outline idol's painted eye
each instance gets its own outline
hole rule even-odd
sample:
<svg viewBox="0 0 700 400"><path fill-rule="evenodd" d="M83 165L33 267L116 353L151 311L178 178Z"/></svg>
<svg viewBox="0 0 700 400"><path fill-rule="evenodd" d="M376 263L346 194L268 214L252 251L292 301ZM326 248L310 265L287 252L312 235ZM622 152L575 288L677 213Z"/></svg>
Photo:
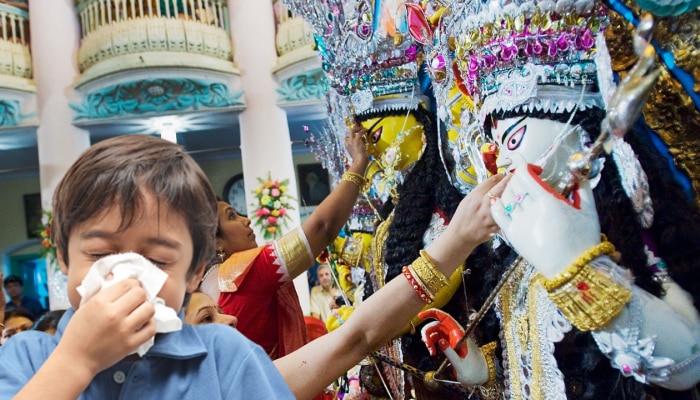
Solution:
<svg viewBox="0 0 700 400"><path fill-rule="evenodd" d="M377 130L371 133L371 140L373 144L375 144L381 139L383 128L381 127L380 126Z"/></svg>
<svg viewBox="0 0 700 400"><path fill-rule="evenodd" d="M506 144L507 149L511 151L516 150L520 145L525 135L527 129L527 125L523 126L508 137Z"/></svg>

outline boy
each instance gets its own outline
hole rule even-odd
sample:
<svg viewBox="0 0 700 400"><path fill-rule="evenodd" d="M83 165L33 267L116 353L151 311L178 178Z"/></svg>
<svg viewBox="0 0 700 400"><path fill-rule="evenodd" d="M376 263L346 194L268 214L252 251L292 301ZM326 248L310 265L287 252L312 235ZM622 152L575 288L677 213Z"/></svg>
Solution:
<svg viewBox="0 0 700 400"><path fill-rule="evenodd" d="M18 336L1 349L0 356L6 366L0 372L0 398L138 398L158 396L162 398L235 398L231 393L252 394L257 398L294 398L265 353L237 332L217 323L197 328L185 324L181 331L160 335L151 349L143 358L128 355L155 334L154 306L146 300L146 293L135 279L127 279L100 292L82 306L76 290L94 262L106 255L134 251L144 256L169 275L159 294L169 308L181 310L185 293L194 291L199 281L205 264L212 252L217 218L216 197L203 172L180 147L150 136L123 136L101 142L88 149L70 169L57 188L54 197L54 229L52 233L61 270L68 275L68 292L72 307L61 320L55 337L32 331Z"/></svg>
<svg viewBox="0 0 700 400"><path fill-rule="evenodd" d="M0 360L13 368L0 368L0 399L137 398L225 399L248 398L265 399L312 398L339 376L402 329L425 304L407 280L395 279L367 300L341 328L276 361L278 372L263 350L224 324L210 324L196 326L183 325L182 330L158 335L153 346L143 357L129 356L142 344L155 335L154 306L146 300L146 292L135 279L123 280L100 292L83 304L76 290L95 261L112 254L132 252L142 255L169 275L158 295L168 307L181 311L186 294L194 291L200 282L204 267L214 253L215 233L218 216L216 196L203 172L179 146L150 136L135 135L118 137L100 142L86 151L69 170L54 193L54 228L52 234L61 270L68 275L68 293L72 307L62 318L55 337L31 331L18 336L0 348ZM497 195L502 192L505 182L500 175L481 184L461 203L447 231L427 249L434 273L450 274L478 244L488 239L498 228L491 217L488 190Z"/></svg>

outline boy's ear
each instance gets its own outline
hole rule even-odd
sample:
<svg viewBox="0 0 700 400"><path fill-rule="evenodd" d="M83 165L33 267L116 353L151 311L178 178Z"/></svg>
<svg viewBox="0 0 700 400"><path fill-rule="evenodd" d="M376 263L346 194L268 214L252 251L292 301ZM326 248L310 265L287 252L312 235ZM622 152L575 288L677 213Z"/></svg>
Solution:
<svg viewBox="0 0 700 400"><path fill-rule="evenodd" d="M198 267L194 274L187 280L187 292L190 293L194 292L199 286L205 269L206 263L202 263L201 267Z"/></svg>
<svg viewBox="0 0 700 400"><path fill-rule="evenodd" d="M67 276L68 274L68 266L65 264L63 255L61 250L57 249L56 252L56 257L59 264L60 269L63 274Z"/></svg>

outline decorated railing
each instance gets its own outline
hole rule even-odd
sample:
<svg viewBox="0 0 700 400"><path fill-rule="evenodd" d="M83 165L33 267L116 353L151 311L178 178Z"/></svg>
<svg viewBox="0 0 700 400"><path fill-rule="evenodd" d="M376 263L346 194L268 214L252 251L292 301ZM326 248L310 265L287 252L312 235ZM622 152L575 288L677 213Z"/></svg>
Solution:
<svg viewBox="0 0 700 400"><path fill-rule="evenodd" d="M286 7L279 0L274 3L276 26L276 44L278 59L274 72L280 86L277 91L279 95L279 102L283 104L324 100L327 87L318 56L314 48L314 40L312 28L300 17L291 15Z"/></svg>
<svg viewBox="0 0 700 400"><path fill-rule="evenodd" d="M26 10L26 3L17 1L11 3L19 6L0 3L0 128L12 127L31 124L35 115L35 104L34 97L35 87L32 78L32 61L30 51L29 28L28 14Z"/></svg>
<svg viewBox="0 0 700 400"><path fill-rule="evenodd" d="M24 80L31 80L32 76L32 66L29 44L29 31L28 14L25 10L4 4L0 2L0 76L0 86L16 89L21 89L29 83Z"/></svg>
<svg viewBox="0 0 700 400"><path fill-rule="evenodd" d="M78 0L77 10L81 26L82 41L78 55L78 65L83 76L80 81L87 81L103 75L126 70L147 67L191 67L215 70L220 72L237 73L233 63L228 10L226 0Z"/></svg>

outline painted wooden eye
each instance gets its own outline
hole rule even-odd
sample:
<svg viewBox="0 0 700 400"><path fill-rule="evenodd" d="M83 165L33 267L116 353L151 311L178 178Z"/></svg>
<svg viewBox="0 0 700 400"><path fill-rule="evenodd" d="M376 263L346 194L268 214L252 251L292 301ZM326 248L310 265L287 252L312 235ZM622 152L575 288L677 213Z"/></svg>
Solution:
<svg viewBox="0 0 700 400"><path fill-rule="evenodd" d="M379 128L371 134L371 139L373 144L375 144L380 140L382 135L383 129L381 126L380 128Z"/></svg>
<svg viewBox="0 0 700 400"><path fill-rule="evenodd" d="M523 126L512 134L507 140L506 147L507 145L507 149L512 151L517 149L521 144L527 130L527 126Z"/></svg>

